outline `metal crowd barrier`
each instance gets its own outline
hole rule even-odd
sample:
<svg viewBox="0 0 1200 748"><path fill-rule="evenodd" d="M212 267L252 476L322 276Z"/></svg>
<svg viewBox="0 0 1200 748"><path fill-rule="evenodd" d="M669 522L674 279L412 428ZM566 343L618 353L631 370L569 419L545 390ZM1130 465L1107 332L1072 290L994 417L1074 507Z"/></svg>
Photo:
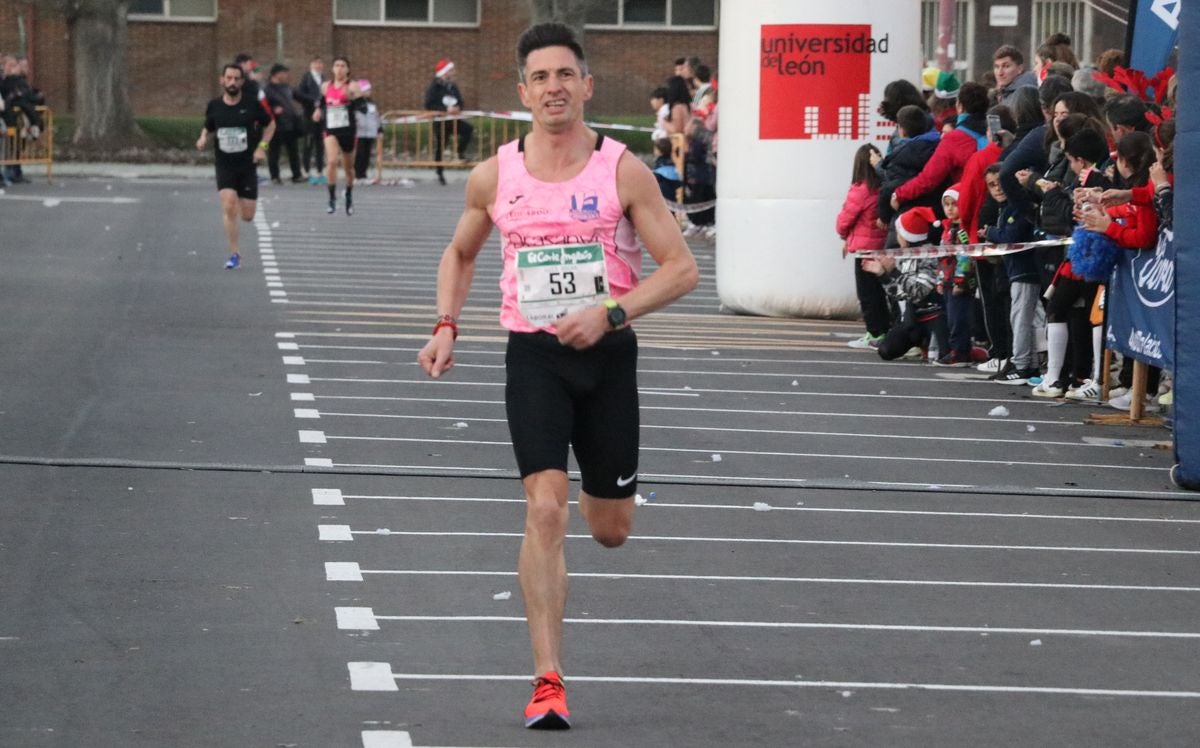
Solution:
<svg viewBox="0 0 1200 748"><path fill-rule="evenodd" d="M43 125L37 138L30 138L27 124L24 115L20 115L23 126L5 126L3 136L3 148L0 152L0 166L22 165L45 165L47 170L47 180L52 179L53 155L53 137L54 127L52 110L44 106L38 106L37 110L41 116Z"/></svg>
<svg viewBox="0 0 1200 748"><path fill-rule="evenodd" d="M424 168L468 169L494 155L498 147L528 132L530 128L530 118L519 113L470 111L454 115L436 111L414 110L392 110L381 115L384 132L377 146L379 167ZM473 130L463 158L459 158L460 122L469 122ZM441 143L443 154L434 154L435 128L440 128L446 133Z"/></svg>

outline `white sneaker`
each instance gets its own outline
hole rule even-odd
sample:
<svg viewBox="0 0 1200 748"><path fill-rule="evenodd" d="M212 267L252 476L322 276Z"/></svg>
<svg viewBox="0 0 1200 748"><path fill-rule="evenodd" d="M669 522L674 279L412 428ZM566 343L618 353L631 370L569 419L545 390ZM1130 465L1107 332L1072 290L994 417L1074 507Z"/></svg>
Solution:
<svg viewBox="0 0 1200 748"><path fill-rule="evenodd" d="M1110 399L1114 399L1124 395L1129 392L1129 388L1120 386L1110 388L1109 395Z"/></svg>
<svg viewBox="0 0 1200 748"><path fill-rule="evenodd" d="M1094 401L1098 400L1100 393L1100 385L1092 379L1087 379L1081 385L1069 387L1065 395L1067 399L1082 401Z"/></svg>
<svg viewBox="0 0 1200 748"><path fill-rule="evenodd" d="M1007 359L992 358L974 367L977 371L992 374L1001 370L1007 362Z"/></svg>
<svg viewBox="0 0 1200 748"><path fill-rule="evenodd" d="M703 231L702 227L690 223L683 231L682 233L684 237L689 238L696 237Z"/></svg>
<svg viewBox="0 0 1200 748"><path fill-rule="evenodd" d="M1131 410L1132 402L1132 393L1126 392L1125 394L1112 398L1108 402L1109 406L1119 410L1127 411ZM1156 412L1160 409L1158 404L1154 403L1150 398L1146 398L1143 408L1144 412Z"/></svg>
<svg viewBox="0 0 1200 748"><path fill-rule="evenodd" d="M703 234L706 239L711 239L715 237L717 233L716 225L711 225L703 228Z"/></svg>
<svg viewBox="0 0 1200 748"><path fill-rule="evenodd" d="M1050 383L1044 380L1032 389L1032 394L1037 397L1050 398L1059 398L1064 396L1065 392L1064 388L1058 383Z"/></svg>
<svg viewBox="0 0 1200 748"><path fill-rule="evenodd" d="M858 349L877 348L880 341L882 340L883 336L873 336L868 332L861 337L850 341L847 344L848 347Z"/></svg>

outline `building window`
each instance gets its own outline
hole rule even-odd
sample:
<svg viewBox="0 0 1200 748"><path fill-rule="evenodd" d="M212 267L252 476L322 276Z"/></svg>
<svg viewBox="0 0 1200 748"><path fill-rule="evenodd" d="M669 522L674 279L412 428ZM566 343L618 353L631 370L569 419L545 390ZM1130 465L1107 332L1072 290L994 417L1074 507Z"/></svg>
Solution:
<svg viewBox="0 0 1200 748"><path fill-rule="evenodd" d="M129 11L129 18L136 20L212 21L216 19L217 13L217 0L131 0Z"/></svg>
<svg viewBox="0 0 1200 748"><path fill-rule="evenodd" d="M957 0L953 36L953 49L949 52L953 66L962 80L972 80L971 62L973 60L975 29L975 4L967 0ZM922 0L921 33L924 60L927 66L933 67L937 66L937 48L939 32L939 16L940 12L938 0Z"/></svg>
<svg viewBox="0 0 1200 748"><path fill-rule="evenodd" d="M1065 33L1072 39L1074 52L1079 61L1092 60L1093 14L1091 5L1084 0L1035 0L1033 4L1030 45L1030 53L1027 57L1027 66L1032 66L1032 55L1048 36L1057 32Z"/></svg>
<svg viewBox="0 0 1200 748"><path fill-rule="evenodd" d="M354 25L422 25L479 26L479 0L335 0L334 17L336 23Z"/></svg>
<svg viewBox="0 0 1200 748"><path fill-rule="evenodd" d="M588 12L587 23L588 27L609 28L700 29L713 29L717 27L718 11L718 0L612 0L594 3Z"/></svg>

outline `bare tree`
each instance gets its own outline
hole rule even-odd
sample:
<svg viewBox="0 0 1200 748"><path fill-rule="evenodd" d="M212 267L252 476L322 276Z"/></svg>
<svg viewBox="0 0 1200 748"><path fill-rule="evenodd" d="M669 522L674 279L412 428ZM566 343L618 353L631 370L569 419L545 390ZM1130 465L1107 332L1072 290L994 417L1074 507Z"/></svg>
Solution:
<svg viewBox="0 0 1200 748"><path fill-rule="evenodd" d="M74 110L76 122L73 144L88 149L108 149L144 143L144 136L136 124L129 96L129 83L127 67L127 18L130 0L34 0L42 7L63 15L67 23L73 52L75 93Z"/></svg>
<svg viewBox="0 0 1200 748"><path fill-rule="evenodd" d="M611 2L611 0L530 0L531 23L535 24L552 21L562 23L572 28L580 42L583 43L584 29L589 9L603 2Z"/></svg>

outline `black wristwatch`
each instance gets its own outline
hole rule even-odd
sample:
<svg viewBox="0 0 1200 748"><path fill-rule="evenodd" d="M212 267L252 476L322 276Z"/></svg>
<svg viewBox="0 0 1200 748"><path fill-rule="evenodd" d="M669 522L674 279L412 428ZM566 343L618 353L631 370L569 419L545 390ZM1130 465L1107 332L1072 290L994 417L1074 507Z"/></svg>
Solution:
<svg viewBox="0 0 1200 748"><path fill-rule="evenodd" d="M615 299L606 299L603 304L607 310L607 321L612 329L619 329L625 325L626 321L626 312Z"/></svg>

